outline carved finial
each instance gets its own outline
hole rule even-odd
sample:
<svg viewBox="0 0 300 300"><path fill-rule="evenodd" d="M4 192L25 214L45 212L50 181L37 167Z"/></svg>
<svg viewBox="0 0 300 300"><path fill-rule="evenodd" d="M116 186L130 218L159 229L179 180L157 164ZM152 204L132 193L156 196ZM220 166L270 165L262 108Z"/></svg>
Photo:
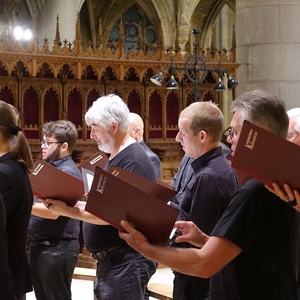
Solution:
<svg viewBox="0 0 300 300"><path fill-rule="evenodd" d="M139 51L143 49L142 38L142 32L141 25L141 21L139 21L138 28L138 48L137 50Z"/></svg>
<svg viewBox="0 0 300 300"><path fill-rule="evenodd" d="M56 30L55 39L54 41L55 45L59 46L60 48L61 44L60 37L59 22L59 15L57 15L56 22Z"/></svg>
<svg viewBox="0 0 300 300"><path fill-rule="evenodd" d="M230 50L231 52L231 60L235 62L236 60L236 37L235 30L235 26L233 23L232 39L232 46Z"/></svg>
<svg viewBox="0 0 300 300"><path fill-rule="evenodd" d="M161 59L163 56L163 40L162 25L160 21L159 32L157 47L157 54L159 59Z"/></svg>
<svg viewBox="0 0 300 300"><path fill-rule="evenodd" d="M102 24L102 20L101 17L99 20L98 29L97 44L98 49L100 47L102 48L103 39Z"/></svg>
<svg viewBox="0 0 300 300"><path fill-rule="evenodd" d="M35 11L33 11L32 18L32 32L35 39L36 36L36 20Z"/></svg>
<svg viewBox="0 0 300 300"><path fill-rule="evenodd" d="M81 36L80 21L80 15L78 12L77 16L76 27L76 38L75 36L76 41L79 41L77 42L81 41Z"/></svg>
<svg viewBox="0 0 300 300"><path fill-rule="evenodd" d="M80 15L78 12L77 16L76 27L76 35L74 43L74 50L76 54L80 54L83 53L81 42L81 37L80 20Z"/></svg>
<svg viewBox="0 0 300 300"><path fill-rule="evenodd" d="M175 53L179 53L181 49L179 45L178 28L176 29L175 38Z"/></svg>
<svg viewBox="0 0 300 300"><path fill-rule="evenodd" d="M215 44L216 40L215 33L215 29L216 28L212 27L211 42L211 46L210 46L212 54L213 53L215 52Z"/></svg>
<svg viewBox="0 0 300 300"><path fill-rule="evenodd" d="M123 21L122 16L121 14L120 23L120 28L119 32L118 45L119 57L124 57L124 38Z"/></svg>

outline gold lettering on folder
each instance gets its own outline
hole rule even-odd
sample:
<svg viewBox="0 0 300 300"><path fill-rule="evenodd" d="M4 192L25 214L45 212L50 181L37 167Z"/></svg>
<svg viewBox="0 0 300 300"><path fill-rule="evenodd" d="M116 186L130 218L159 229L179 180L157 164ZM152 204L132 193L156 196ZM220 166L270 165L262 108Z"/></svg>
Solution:
<svg viewBox="0 0 300 300"><path fill-rule="evenodd" d="M117 177L120 173L119 171L115 170L111 173L111 174Z"/></svg>
<svg viewBox="0 0 300 300"><path fill-rule="evenodd" d="M245 146L246 147L252 150L254 149L255 144L258 134L258 132L253 130L254 129L250 129L250 131L249 131Z"/></svg>
<svg viewBox="0 0 300 300"><path fill-rule="evenodd" d="M100 155L94 158L94 159L90 161L91 166L92 165L99 161L99 160L103 158L103 157L104 156Z"/></svg>
<svg viewBox="0 0 300 300"><path fill-rule="evenodd" d="M107 177L106 177L101 174L97 185L97 190L96 188L97 192L98 192L102 194L103 194L107 179Z"/></svg>
<svg viewBox="0 0 300 300"><path fill-rule="evenodd" d="M31 173L36 176L41 170L43 167L43 165L42 164L38 164L38 166L34 169L35 170Z"/></svg>

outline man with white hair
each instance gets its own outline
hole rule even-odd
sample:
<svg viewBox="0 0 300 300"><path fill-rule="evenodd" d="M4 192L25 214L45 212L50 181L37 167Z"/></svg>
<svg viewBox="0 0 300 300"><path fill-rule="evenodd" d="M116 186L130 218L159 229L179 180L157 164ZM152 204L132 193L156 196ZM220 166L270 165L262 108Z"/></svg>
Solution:
<svg viewBox="0 0 300 300"><path fill-rule="evenodd" d="M86 202L80 201L73 207L66 206L64 202L52 199L48 199L43 203L47 205L51 204L49 210L65 216L79 219L83 221L83 235L86 248L92 253L92 257L97 261L97 279L94 290L95 295L98 300L142 300L147 299L146 287L150 278L155 271L157 266L155 262L146 258L127 245L118 235L118 230L101 219L85 211ZM112 95L103 96L96 100L86 113L85 118L86 124L91 127L90 137L95 140L100 150L110 154L109 159L103 169L107 170L112 166L116 166L154 181L155 177L154 168L150 160L147 155L137 142L128 134L129 116L129 110L125 103L119 96L111 94ZM124 199L119 199L120 203Z"/></svg>
<svg viewBox="0 0 300 300"><path fill-rule="evenodd" d="M161 163L159 157L148 147L143 139L144 127L144 123L142 119L138 114L134 113L130 113L129 116L129 124L128 131L129 135L137 141L141 146L148 156L154 167L155 175L158 180L161 176Z"/></svg>

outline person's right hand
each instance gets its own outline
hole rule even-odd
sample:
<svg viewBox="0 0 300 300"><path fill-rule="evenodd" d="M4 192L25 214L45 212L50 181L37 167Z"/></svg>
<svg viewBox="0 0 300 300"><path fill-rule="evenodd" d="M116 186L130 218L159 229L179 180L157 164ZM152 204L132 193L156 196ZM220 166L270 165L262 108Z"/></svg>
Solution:
<svg viewBox="0 0 300 300"><path fill-rule="evenodd" d="M182 233L175 240L176 243L184 242L188 242L198 247L202 247L206 243L209 238L209 236L202 232L193 222L189 221L178 221L175 223L175 227Z"/></svg>

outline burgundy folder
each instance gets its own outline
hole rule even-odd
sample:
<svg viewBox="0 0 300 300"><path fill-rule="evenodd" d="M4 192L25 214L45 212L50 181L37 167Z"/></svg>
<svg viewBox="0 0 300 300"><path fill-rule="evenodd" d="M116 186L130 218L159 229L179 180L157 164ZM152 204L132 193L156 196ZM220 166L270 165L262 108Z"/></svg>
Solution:
<svg viewBox="0 0 300 300"><path fill-rule="evenodd" d="M273 182L277 182L281 187L284 183L288 183L292 189L298 189L300 192L300 181L299 177L300 163L300 147L297 145L285 139L247 121L244 121L244 123L238 143L232 162L232 167L243 172L267 185L271 185Z"/></svg>
<svg viewBox="0 0 300 300"><path fill-rule="evenodd" d="M125 220L131 223L135 228L143 233L148 239L153 244L166 246L171 232L178 215L178 211L161 200L130 183L130 178L135 179L136 174L128 172L126 182L118 176L116 176L98 167L95 172L93 183L87 199L86 210L119 229L124 230L120 224L121 220Z"/></svg>
<svg viewBox="0 0 300 300"><path fill-rule="evenodd" d="M76 204L78 200L82 199L84 192L83 181L49 164L42 160L37 160L34 164L34 170L29 176L33 193L36 197L45 199L48 198L56 199L64 201L67 205L72 206Z"/></svg>
<svg viewBox="0 0 300 300"><path fill-rule="evenodd" d="M128 183L133 185L147 193L167 203L169 201L178 193L170 186L160 181L154 182L137 174L129 172L129 171L113 166L107 171L110 173Z"/></svg>
<svg viewBox="0 0 300 300"><path fill-rule="evenodd" d="M107 155L103 152L101 151L99 151L93 155L86 160L80 164L78 166L79 169L83 168L91 171L94 172L96 167L97 166L101 168L103 168L108 160L108 159Z"/></svg>

